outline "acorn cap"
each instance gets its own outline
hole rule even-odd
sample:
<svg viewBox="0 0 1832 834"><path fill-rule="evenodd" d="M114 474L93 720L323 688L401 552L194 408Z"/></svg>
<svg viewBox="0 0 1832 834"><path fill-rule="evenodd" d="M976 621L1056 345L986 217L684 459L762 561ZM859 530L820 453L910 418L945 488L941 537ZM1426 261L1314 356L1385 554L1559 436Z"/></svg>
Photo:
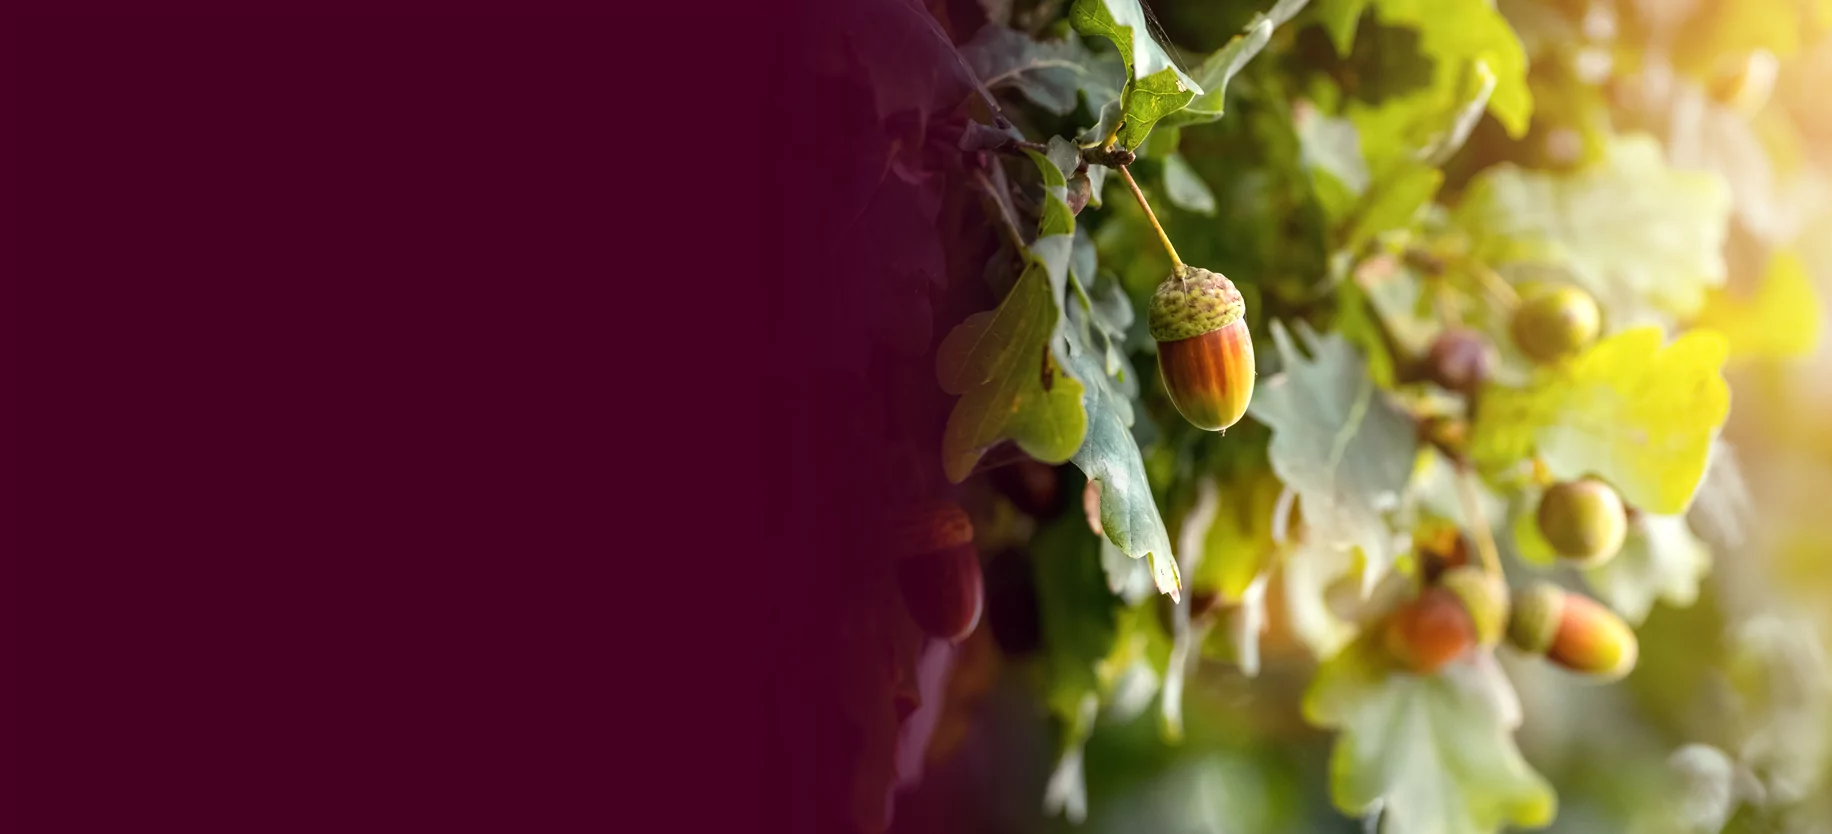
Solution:
<svg viewBox="0 0 1832 834"><path fill-rule="evenodd" d="M1514 592L1506 636L1512 645L1524 652L1535 655L1543 655L1552 644L1557 634L1567 592L1551 582L1540 581Z"/></svg>
<svg viewBox="0 0 1832 834"><path fill-rule="evenodd" d="M1500 642L1509 621L1509 601L1506 589L1502 582L1477 566L1465 565L1447 570L1438 581L1440 585L1455 594L1473 621L1478 645L1492 647Z"/></svg>
<svg viewBox="0 0 1832 834"><path fill-rule="evenodd" d="M1148 327L1153 339L1160 342L1176 341L1196 337L1219 329L1241 319L1244 314L1244 302L1237 288L1223 275L1196 267L1182 266L1156 288L1148 308Z"/></svg>
<svg viewBox="0 0 1832 834"><path fill-rule="evenodd" d="M973 542L974 535L973 526L967 512L953 501L942 500L916 506L899 515L892 525L890 532L892 555L897 558L942 551Z"/></svg>

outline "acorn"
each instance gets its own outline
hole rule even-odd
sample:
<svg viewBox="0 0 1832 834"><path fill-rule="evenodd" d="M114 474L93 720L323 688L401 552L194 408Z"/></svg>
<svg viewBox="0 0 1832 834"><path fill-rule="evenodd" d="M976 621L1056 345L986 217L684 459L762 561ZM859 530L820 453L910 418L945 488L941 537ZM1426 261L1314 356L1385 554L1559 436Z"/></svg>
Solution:
<svg viewBox="0 0 1832 834"><path fill-rule="evenodd" d="M1516 344L1525 355L1542 364L1553 364L1575 356L1598 337L1601 327L1601 312L1594 298L1587 292L1575 286L1562 285L1542 289L1529 295L1515 312L1511 324L1511 333Z"/></svg>
<svg viewBox="0 0 1832 834"><path fill-rule="evenodd" d="M1408 669L1419 674L1431 674L1477 645L1477 628L1474 620L1457 593L1446 586L1426 587L1416 598L1406 602L1390 614L1385 624L1384 643L1389 654Z"/></svg>
<svg viewBox="0 0 1832 834"><path fill-rule="evenodd" d="M983 581L970 518L958 504L946 500L921 507L900 519L893 531L893 545L899 590L912 619L930 636L956 642L966 638L978 624L984 605Z"/></svg>
<svg viewBox="0 0 1832 834"><path fill-rule="evenodd" d="M1160 283L1149 304L1148 324L1151 335L1158 343L1158 359L1162 380L1173 404L1186 420L1200 429L1221 432L1238 422L1246 411L1254 388L1255 366L1253 343L1244 318L1245 305L1240 293L1227 277L1207 270L1178 264L1171 277Z"/></svg>
<svg viewBox="0 0 1832 834"><path fill-rule="evenodd" d="M1436 337L1428 349L1425 364L1426 375L1430 380L1446 390L1462 393L1471 393L1490 375L1490 348L1482 335L1471 329L1458 327L1445 330Z"/></svg>
<svg viewBox="0 0 1832 834"><path fill-rule="evenodd" d="M1507 633L1508 642L1524 652L1545 657L1563 668L1606 682L1618 680L1633 670L1638 655L1638 644L1634 633L1624 621L1610 610L1588 597L1567 591L1552 583L1542 581L1516 592Z"/></svg>
<svg viewBox="0 0 1832 834"><path fill-rule="evenodd" d="M1535 515L1540 533L1556 553L1581 567L1593 567L1606 563L1620 551L1626 536L1628 524L1626 510L1617 492L1604 482L1592 477L1549 486L1541 498Z"/></svg>

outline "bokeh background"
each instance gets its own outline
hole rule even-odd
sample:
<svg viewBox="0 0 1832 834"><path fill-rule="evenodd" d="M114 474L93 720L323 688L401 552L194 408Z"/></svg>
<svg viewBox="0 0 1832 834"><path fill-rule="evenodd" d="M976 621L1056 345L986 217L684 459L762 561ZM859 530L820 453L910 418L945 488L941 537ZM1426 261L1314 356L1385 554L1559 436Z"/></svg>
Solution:
<svg viewBox="0 0 1832 834"><path fill-rule="evenodd" d="M1652 136L1670 168L1715 178L1730 196L1721 252L1724 280L1685 324L1714 328L1728 339L1732 410L1686 522L1710 558L1649 580L1639 666L1624 682L1604 687L1501 651L1525 717L1516 736L1525 758L1557 788L1556 832L1832 832L1832 671L1825 656L1832 620L1832 348L1822 334L1832 290L1832 5L1824 0L1503 0L1497 5L1526 53L1536 112L1530 130L1516 137L1486 114L1448 160L1442 200L1453 203L1478 172L1504 162L1557 172L1598 164L1615 136ZM827 783L847 794L856 830L1028 832L1275 832L1380 830L1379 812L1351 818L1332 805L1328 789L1332 733L1306 723L1299 706L1318 660L1273 608L1252 677L1225 645L1203 652L1184 689L1182 740L1167 742L1159 720L1157 680L1104 697L1081 763L1086 789L1085 820L1045 800L1060 769L1062 720L1048 708L1033 563L1052 516L1080 513L1080 473L1018 463L969 479L958 494L978 526L988 608L980 627L960 646L915 637L898 643L883 680L854 692L861 699ZM1180 152L1210 193L1193 196L1148 184L1185 259L1242 274L1327 270L1277 241L1305 210L1266 182L1268 95L1247 70L1222 122L1183 128ZM1256 67L1297 80L1280 118L1302 113L1319 77L1342 95L1378 96L1424 74L1415 33L1366 11L1352 51L1333 51L1314 4L1278 31ZM1157 38L1186 68L1227 43L1263 4L1159 0L1148 5ZM920 7L958 48L989 26L1062 37L1062 2L935 0ZM1111 180L1096 233L1104 263L1138 303L1167 266L1137 229L1138 213ZM977 222L917 211L937 226L938 251L904 246L890 253L952 274L980 270L992 249L960 245ZM1093 118L1086 108L1059 119L1011 110L1019 128L1036 140ZM850 623L870 622L895 601L864 593ZM936 328L986 303L982 297L935 310ZM881 378L920 383L928 369L919 357ZM1272 496L1230 495L1270 524ZM1248 298L1276 307L1277 283L1266 277ZM1671 239L1645 253L1654 264L1689 242ZM857 55L841 48L827 57L836 73ZM1050 495L1041 514L1013 495ZM916 346L940 334L926 329L907 337ZM854 647L862 668L878 649ZM899 57L923 65L918 46ZM1149 147L1137 168L1153 172Z"/></svg>

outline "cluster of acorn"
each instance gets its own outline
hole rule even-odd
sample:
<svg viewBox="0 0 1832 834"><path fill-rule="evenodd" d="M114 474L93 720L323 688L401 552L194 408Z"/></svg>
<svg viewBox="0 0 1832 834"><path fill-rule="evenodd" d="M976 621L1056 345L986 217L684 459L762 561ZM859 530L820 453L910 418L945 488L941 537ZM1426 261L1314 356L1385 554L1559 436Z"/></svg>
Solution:
<svg viewBox="0 0 1832 834"><path fill-rule="evenodd" d="M1595 299L1583 289L1567 285L1533 287L1521 301L1510 321L1510 335L1516 347L1528 358L1541 365L1555 365L1576 356L1596 340L1601 330L1601 312ZM1440 334L1429 347L1423 366L1425 376L1449 391L1472 395L1488 375L1491 359L1487 343L1479 332L1463 327L1451 327Z"/></svg>
<svg viewBox="0 0 1832 834"><path fill-rule="evenodd" d="M1617 615L1591 598L1542 580L1509 594L1500 577L1467 564L1466 546L1455 536L1454 546L1427 547L1420 555L1425 588L1387 617L1383 637L1388 652L1406 668L1427 675L1474 648L1493 648L1504 639L1520 651L1543 657L1564 668L1604 680L1615 680L1632 670L1638 653L1634 632ZM1602 480L1587 477L1551 485L1542 495L1534 515L1539 533L1562 560L1574 566L1591 567L1605 563L1621 549L1627 532L1627 511L1618 493ZM1521 353L1541 365L1555 365L1577 356L1595 341L1601 330L1601 314L1595 299L1581 288L1559 285L1533 288L1520 302L1510 322L1510 336ZM1424 362L1427 377L1445 389L1472 395L1488 375L1489 353L1484 337L1472 330L1451 327L1434 340Z"/></svg>
<svg viewBox="0 0 1832 834"><path fill-rule="evenodd" d="M1428 675L1473 649L1491 649L1505 639L1515 648L1533 656L1542 656L1561 667L1605 681L1617 680L1632 670L1637 659L1637 642L1633 631L1616 614L1590 598L1541 580L1513 593L1511 600L1498 579L1473 566L1459 566L1444 573L1436 582L1390 614L1384 626L1384 643L1389 653L1407 669Z"/></svg>
<svg viewBox="0 0 1832 834"><path fill-rule="evenodd" d="M1635 634L1621 618L1593 599L1540 580L1509 595L1499 578L1471 565L1457 565L1429 578L1420 593L1387 616L1382 637L1388 653L1403 666L1420 674L1431 674L1473 649L1491 649L1504 640L1529 655L1541 656L1566 669L1605 681L1617 680L1633 669L1638 654Z"/></svg>

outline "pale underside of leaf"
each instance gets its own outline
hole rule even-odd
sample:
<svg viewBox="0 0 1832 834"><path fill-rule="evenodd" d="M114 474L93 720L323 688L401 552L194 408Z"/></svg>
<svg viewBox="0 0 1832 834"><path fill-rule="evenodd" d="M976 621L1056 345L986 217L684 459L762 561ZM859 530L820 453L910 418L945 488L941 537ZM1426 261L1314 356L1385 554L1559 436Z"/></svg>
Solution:
<svg viewBox="0 0 1832 834"><path fill-rule="evenodd" d="M1359 548L1367 561L1363 590L1370 590L1396 558L1401 546L1384 515L1398 506L1414 466L1417 439L1411 418L1388 401L1369 377L1365 363L1338 333L1321 338L1300 322L1299 333L1312 356L1300 352L1281 323L1273 322L1273 335L1284 369L1261 387L1249 408L1251 414L1274 429L1269 455L1272 467L1282 481L1298 493L1308 531L1306 539L1321 545Z"/></svg>
<svg viewBox="0 0 1832 834"><path fill-rule="evenodd" d="M1557 802L1549 784L1522 757L1511 735L1520 722L1519 701L1491 654L1482 653L1454 662L1432 676L1412 675L1391 665L1374 637L1364 637L1323 665L1304 700L1304 713L1313 724L1341 730L1331 758L1332 798L1343 812L1356 816L1378 807L1387 834L1465 834L1496 831L1504 825L1539 826L1551 821Z"/></svg>

